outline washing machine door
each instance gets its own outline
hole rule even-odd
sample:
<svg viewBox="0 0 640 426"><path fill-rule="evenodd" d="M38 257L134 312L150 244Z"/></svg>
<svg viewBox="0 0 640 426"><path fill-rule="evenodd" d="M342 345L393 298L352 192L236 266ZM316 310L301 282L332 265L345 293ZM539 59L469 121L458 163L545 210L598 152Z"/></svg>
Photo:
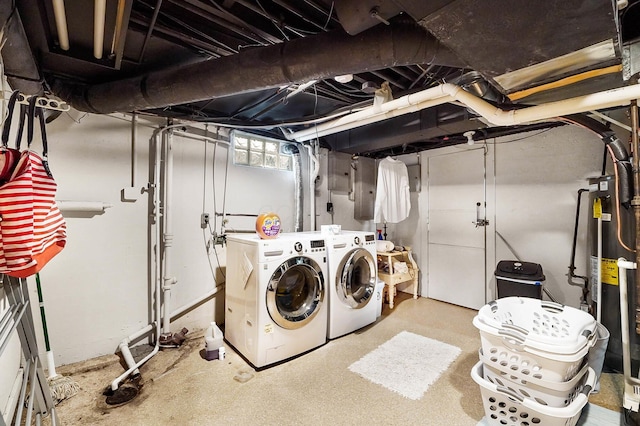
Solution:
<svg viewBox="0 0 640 426"><path fill-rule="evenodd" d="M375 289L376 281L376 270L375 261L372 254L368 251L364 249L355 249L346 255L343 259L338 269L336 279L337 293L342 302L355 309L361 308L367 305L371 299Z"/></svg>
<svg viewBox="0 0 640 426"><path fill-rule="evenodd" d="M271 277L268 285L266 298L269 315L276 324L286 329L297 329L310 322L318 313L324 300L324 278L320 267L316 261L303 255L292 258L280 265Z"/></svg>

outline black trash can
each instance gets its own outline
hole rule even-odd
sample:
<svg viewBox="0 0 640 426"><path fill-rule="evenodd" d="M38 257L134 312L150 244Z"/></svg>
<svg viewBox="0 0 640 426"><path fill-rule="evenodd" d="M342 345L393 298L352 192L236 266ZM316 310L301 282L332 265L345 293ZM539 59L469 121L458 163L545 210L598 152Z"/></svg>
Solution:
<svg viewBox="0 0 640 426"><path fill-rule="evenodd" d="M545 276L541 265L529 262L513 261L509 261L503 260L498 263L495 273L497 285L497 298L516 296L535 298L542 299L543 284L545 280Z"/></svg>

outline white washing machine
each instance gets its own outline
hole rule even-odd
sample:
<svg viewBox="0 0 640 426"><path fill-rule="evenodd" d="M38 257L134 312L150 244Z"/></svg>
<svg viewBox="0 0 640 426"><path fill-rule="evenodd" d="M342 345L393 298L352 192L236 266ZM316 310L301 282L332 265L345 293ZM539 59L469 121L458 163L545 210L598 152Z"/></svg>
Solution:
<svg viewBox="0 0 640 426"><path fill-rule="evenodd" d="M325 281L327 276L327 253L324 240L320 238L312 239L297 239L281 236L275 239L262 239L253 235L227 235L227 265L225 295L226 308L225 323L225 338L242 356L256 368L264 367L302 354L326 343L328 306Z"/></svg>
<svg viewBox="0 0 640 426"><path fill-rule="evenodd" d="M379 301L376 297L375 291L377 282L377 262L375 236L374 232L354 231L343 231L336 235L325 235L328 253L329 273L329 317L327 337L333 339L355 331L376 321Z"/></svg>

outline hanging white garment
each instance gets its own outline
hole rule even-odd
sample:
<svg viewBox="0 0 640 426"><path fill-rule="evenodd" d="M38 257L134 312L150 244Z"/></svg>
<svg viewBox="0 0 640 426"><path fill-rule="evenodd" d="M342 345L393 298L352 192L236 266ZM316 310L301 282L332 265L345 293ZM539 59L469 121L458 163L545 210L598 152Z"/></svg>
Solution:
<svg viewBox="0 0 640 426"><path fill-rule="evenodd" d="M401 161L388 157L379 162L378 174L374 212L374 221L377 223L397 223L402 221L408 217L411 205L410 200L410 193L407 166Z"/></svg>

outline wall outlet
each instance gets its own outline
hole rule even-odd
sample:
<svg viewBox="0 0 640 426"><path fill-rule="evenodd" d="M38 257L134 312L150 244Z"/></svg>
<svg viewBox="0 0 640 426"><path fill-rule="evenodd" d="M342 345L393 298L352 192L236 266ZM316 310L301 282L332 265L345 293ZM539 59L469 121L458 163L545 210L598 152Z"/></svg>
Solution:
<svg viewBox="0 0 640 426"><path fill-rule="evenodd" d="M209 225L210 215L207 213L202 213L201 216L201 228L204 229Z"/></svg>

